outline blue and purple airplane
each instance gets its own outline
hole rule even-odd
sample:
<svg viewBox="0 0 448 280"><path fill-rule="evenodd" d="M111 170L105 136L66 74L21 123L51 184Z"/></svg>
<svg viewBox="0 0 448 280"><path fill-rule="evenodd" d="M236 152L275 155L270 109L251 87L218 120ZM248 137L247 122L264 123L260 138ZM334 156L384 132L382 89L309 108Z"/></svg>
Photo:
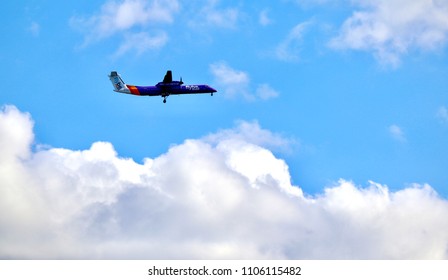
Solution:
<svg viewBox="0 0 448 280"><path fill-rule="evenodd" d="M143 96L159 96L163 97L163 102L166 103L166 99L169 95L192 94L210 93L213 97L213 93L218 91L213 88L207 85L182 85L184 84L181 77L180 81L173 81L172 76L171 70L168 70L162 82L157 83L155 86L140 86L128 85L123 81L121 77L116 71L112 71L109 77L114 87L114 91L122 93Z"/></svg>

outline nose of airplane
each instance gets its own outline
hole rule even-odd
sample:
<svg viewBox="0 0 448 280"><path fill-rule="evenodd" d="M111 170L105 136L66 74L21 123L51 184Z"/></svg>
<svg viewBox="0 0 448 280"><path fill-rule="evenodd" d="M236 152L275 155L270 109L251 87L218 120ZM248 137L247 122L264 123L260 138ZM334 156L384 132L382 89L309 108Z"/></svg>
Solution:
<svg viewBox="0 0 448 280"><path fill-rule="evenodd" d="M207 87L209 88L211 92L217 92L217 90L209 86Z"/></svg>

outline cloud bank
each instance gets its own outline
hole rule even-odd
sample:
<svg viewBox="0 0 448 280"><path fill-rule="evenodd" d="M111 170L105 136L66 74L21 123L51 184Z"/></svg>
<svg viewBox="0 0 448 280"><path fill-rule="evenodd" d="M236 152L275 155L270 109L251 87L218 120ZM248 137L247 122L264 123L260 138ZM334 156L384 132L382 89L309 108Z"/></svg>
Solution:
<svg viewBox="0 0 448 280"><path fill-rule="evenodd" d="M385 186L371 181L364 189L351 182L342 180L326 187L322 193L314 197L306 196L299 187L291 184L290 175L286 162L276 157L269 148L287 146L290 142L252 122L238 122L235 128L219 131L199 139L188 139L155 158L147 158L141 163L119 156L110 142L95 142L89 149L78 151L60 148L40 148L34 146L33 121L29 114L21 112L14 106L4 106L0 113L0 258L124 259L217 259L230 258L271 259L447 259L448 252L448 201L439 197L429 185L412 185L394 193Z"/></svg>

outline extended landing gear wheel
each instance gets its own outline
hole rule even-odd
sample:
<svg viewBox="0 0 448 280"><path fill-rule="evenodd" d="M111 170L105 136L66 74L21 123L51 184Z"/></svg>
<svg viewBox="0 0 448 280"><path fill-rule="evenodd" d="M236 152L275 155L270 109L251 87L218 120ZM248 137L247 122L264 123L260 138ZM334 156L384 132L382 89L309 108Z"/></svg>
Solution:
<svg viewBox="0 0 448 280"><path fill-rule="evenodd" d="M163 103L166 103L166 98L164 98L163 101Z"/></svg>

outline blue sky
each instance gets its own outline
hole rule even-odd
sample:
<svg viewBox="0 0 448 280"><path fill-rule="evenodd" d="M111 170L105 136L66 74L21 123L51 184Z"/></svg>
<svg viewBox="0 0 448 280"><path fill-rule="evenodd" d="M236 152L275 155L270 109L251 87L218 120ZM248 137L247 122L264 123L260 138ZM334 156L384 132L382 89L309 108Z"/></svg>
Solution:
<svg viewBox="0 0 448 280"><path fill-rule="evenodd" d="M7 3L2 33L7 39L2 45L2 78L15 88L2 93L2 104L13 104L32 114L36 124L37 143L82 150L97 140L111 141L121 155L140 160L144 157L158 155L171 145L181 143L184 139L199 137L222 128L232 127L236 120L257 120L262 127L294 139L298 143L290 153L281 155L289 162L294 182L313 194L329 182L344 178L363 184L368 180L376 180L397 189L408 183L429 183L445 196L448 176L444 169L448 164L445 146L448 130L447 119L437 114L448 107L447 93L448 87L445 41L446 29L441 29L443 37L434 50L421 47L411 41L406 52L396 54L398 62L377 60L374 50L349 47L332 48L330 42L339 36L344 22L357 11L369 11L375 9L340 1L334 4L292 1L246 3L238 1L179 3L167 9L166 19L133 19L124 27L107 27L105 32L96 26L106 1L94 1L87 3L59 4L52 1L29 2L24 3ZM161 80L167 68L190 83L209 83L220 90L215 99L204 96L170 98L168 106L162 106L157 98L138 98L111 93L107 75L110 70L118 70L129 84L152 85ZM250 101L238 92L228 99L225 92L228 85L219 83L210 69L215 63L224 63L230 70L243 72L248 80L238 85L249 94L254 94L260 85L267 85L279 95L275 99ZM144 32L149 38L164 37L166 41L156 46L130 46L127 51L118 51L133 35ZM390 130L391 125L399 128L403 136L396 138ZM303 28L293 34L297 25Z"/></svg>
<svg viewBox="0 0 448 280"><path fill-rule="evenodd" d="M118 156L143 164L146 158L159 158L188 139L203 139L228 131L247 136L245 125L267 139L253 141L271 152L287 166L292 185L300 187L307 197L320 197L329 186L338 185L341 179L351 183L361 190L376 182L394 192L409 188L415 184L430 186L443 199L448 198L448 148L448 70L447 55L448 33L448 3L444 1L337 1L315 0L252 1L108 0L66 2L48 1L8 1L2 4L4 11L0 28L3 38L0 48L0 71L2 86L0 104L16 106L20 112L29 112L34 124L32 146L35 151L58 148L74 151L88 150L97 141L111 143ZM160 98L123 95L114 92L107 76L111 70L117 70L128 84L153 85L160 81L168 68L172 70L174 78L181 77L186 84L208 84L219 90L216 95L172 96L165 105Z"/></svg>

